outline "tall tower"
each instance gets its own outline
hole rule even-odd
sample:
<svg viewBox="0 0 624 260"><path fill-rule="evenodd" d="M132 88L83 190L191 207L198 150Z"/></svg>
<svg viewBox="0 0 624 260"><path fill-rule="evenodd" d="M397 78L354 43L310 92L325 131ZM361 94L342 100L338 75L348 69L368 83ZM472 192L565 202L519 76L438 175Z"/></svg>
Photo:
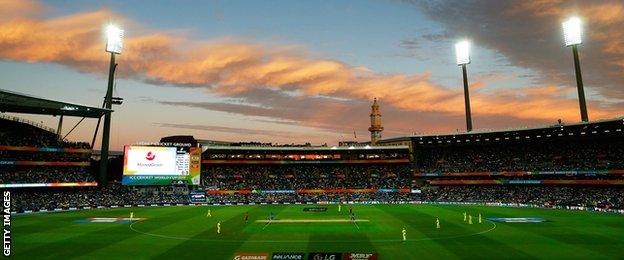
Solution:
<svg viewBox="0 0 624 260"><path fill-rule="evenodd" d="M371 125L368 130L371 132L371 143L372 145L376 145L378 141L382 138L382 132L384 129L381 124L381 115L379 107L379 104L377 103L377 99L375 98L373 103L371 107L371 112L370 117L371 121Z"/></svg>

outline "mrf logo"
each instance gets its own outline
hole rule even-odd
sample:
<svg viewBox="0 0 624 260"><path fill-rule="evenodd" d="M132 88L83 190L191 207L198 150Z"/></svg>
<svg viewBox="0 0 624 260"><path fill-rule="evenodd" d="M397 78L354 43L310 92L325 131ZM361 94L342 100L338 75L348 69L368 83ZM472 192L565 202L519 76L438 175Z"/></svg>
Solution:
<svg viewBox="0 0 624 260"><path fill-rule="evenodd" d="M310 253L308 260L341 260L342 258L342 253Z"/></svg>
<svg viewBox="0 0 624 260"><path fill-rule="evenodd" d="M149 161L151 161L155 159L156 155L150 151L149 151L146 156L145 158Z"/></svg>
<svg viewBox="0 0 624 260"><path fill-rule="evenodd" d="M343 258L346 260L377 260L378 258L378 257L377 253L346 253L345 257Z"/></svg>

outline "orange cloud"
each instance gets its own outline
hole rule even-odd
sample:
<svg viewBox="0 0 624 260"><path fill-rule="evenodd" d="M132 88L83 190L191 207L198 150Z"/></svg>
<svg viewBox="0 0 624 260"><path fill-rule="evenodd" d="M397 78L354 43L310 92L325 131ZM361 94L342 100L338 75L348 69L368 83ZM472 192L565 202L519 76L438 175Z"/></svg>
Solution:
<svg viewBox="0 0 624 260"><path fill-rule="evenodd" d="M43 11L45 9L43 5L36 1L28 0L0 0L0 22L1 22L16 18L28 17L36 15Z"/></svg>
<svg viewBox="0 0 624 260"><path fill-rule="evenodd" d="M350 99L370 99L376 97L401 110L447 113L451 115L464 115L463 94L461 87L451 89L432 83L429 71L418 75L381 74L333 60L325 59L312 59L299 54L289 46L269 46L231 39L224 39L213 41L198 41L180 36L158 33L134 36L128 29L124 52L119 57L119 75L176 85L200 87L221 95L230 95L265 88L289 91L305 96L332 96ZM50 19L38 19L23 17L15 17L0 25L0 58L15 61L60 63L84 72L107 73L107 58L103 48L102 26L112 20L133 25L132 21L105 9L97 11ZM473 112L480 116L507 116L526 119L553 120L557 118L572 120L578 118L578 107L575 100L562 97L551 87L542 88L510 89L505 91L472 93ZM610 117L616 115L614 111L594 106L591 110L592 118ZM486 83L480 81L476 88Z"/></svg>

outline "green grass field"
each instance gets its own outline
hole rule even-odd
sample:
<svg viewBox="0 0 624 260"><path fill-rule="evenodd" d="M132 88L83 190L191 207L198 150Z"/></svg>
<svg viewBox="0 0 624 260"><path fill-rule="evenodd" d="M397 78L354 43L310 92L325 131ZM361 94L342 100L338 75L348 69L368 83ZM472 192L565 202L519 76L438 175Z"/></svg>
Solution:
<svg viewBox="0 0 624 260"><path fill-rule="evenodd" d="M304 212L303 208L313 205L259 205L255 206L188 206L145 208L123 208L36 214L12 216L12 256L25 259L46 258L153 258L174 259L178 258L231 259L236 252L376 252L380 259L483 258L580 258L624 258L624 216L611 214L545 209L532 209L467 206L409 205L353 205L359 223L348 222L274 223L266 225L255 220L265 220L271 211L275 213L278 220L313 220L348 219L348 206L343 206L339 213L337 205L327 205L328 212ZM480 225L475 217L480 213L485 217L541 217L549 221L540 223L496 223L484 220ZM134 217L146 219L132 223L79 223L75 221L95 217L127 217L134 211ZM474 216L472 226L463 221L463 211ZM401 242L401 228L407 229L407 241ZM243 218L245 212L249 212L250 220L246 225ZM436 230L435 217L440 218L441 228ZM221 234L216 234L216 224L221 221ZM207 209L211 209L212 217L206 217Z"/></svg>

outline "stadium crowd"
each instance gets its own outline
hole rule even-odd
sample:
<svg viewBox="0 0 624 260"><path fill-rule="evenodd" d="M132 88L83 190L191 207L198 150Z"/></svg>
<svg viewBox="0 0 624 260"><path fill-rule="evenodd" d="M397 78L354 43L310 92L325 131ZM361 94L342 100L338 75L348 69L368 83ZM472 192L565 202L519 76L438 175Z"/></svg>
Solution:
<svg viewBox="0 0 624 260"><path fill-rule="evenodd" d="M70 182L92 182L96 180L89 169L91 152L68 153L58 149L46 149L42 151L37 150L33 151L28 150L3 148L0 152L0 183L5 184L65 183ZM0 146L47 148L73 148L90 149L90 144L82 142L73 142L61 141L55 133L21 121L16 119L12 120L5 118L0 118ZM67 162L81 162L86 165L76 166L56 165ZM24 161L28 163L19 162Z"/></svg>
<svg viewBox="0 0 624 260"><path fill-rule="evenodd" d="M96 180L88 167L58 166L36 166L32 167L28 166L2 166L0 169L0 183L8 184L9 183L56 183L79 182L92 182Z"/></svg>
<svg viewBox="0 0 624 260"><path fill-rule="evenodd" d="M211 165L202 170L202 185L210 187L217 187L221 189L230 189L234 190L241 189L282 190L311 189L325 188L340 189L385 188L410 188L413 174L412 168L407 164L369 165L357 165L329 164L327 165L227 165L223 166Z"/></svg>
<svg viewBox="0 0 624 260"><path fill-rule="evenodd" d="M102 187L64 188L52 189L48 188L24 190L17 190L12 193L13 199L13 210L21 212L28 210L38 210L43 209L52 210L57 208L84 207L111 206L118 206L144 204L169 203L173 204L178 203L189 203L188 188L181 189L169 186L153 187L134 187L124 186L119 183L110 183L108 186Z"/></svg>
<svg viewBox="0 0 624 260"><path fill-rule="evenodd" d="M250 194L229 194L211 195L207 197L207 203L229 203L233 204L238 203L320 203L327 203L331 202L336 203L345 202L368 203L372 202L389 203L397 203L417 200L418 195L410 193L307 193L303 194L291 193L273 193L269 194L265 193L254 193Z"/></svg>
<svg viewBox="0 0 624 260"><path fill-rule="evenodd" d="M0 151L0 183L47 183L70 182L90 182L95 181L90 168L90 153L41 152ZM67 165L72 164L73 166Z"/></svg>
<svg viewBox="0 0 624 260"><path fill-rule="evenodd" d="M620 140L588 142L580 144L572 142L562 143L548 143L550 142L500 145L476 145L449 147L440 146L420 150L417 159L417 169L421 172L490 172L513 171L558 171L591 170L624 169L624 142Z"/></svg>
<svg viewBox="0 0 624 260"><path fill-rule="evenodd" d="M592 207L616 209L624 209L624 187L534 186L525 185L511 186L487 186L465 185L456 186L423 187L420 193L308 193L304 194L290 193L260 193L208 195L206 203L234 204L239 203L330 203L347 202L352 201L358 203L402 203L412 201L443 202L510 203L540 205L548 207L561 206ZM184 204L189 203L189 190L176 190L170 186L158 187L132 187L124 186L118 183L112 183L105 187L23 190L18 190L13 193L14 199L13 210L20 212L32 210L78 207L117 206L146 204Z"/></svg>
<svg viewBox="0 0 624 260"><path fill-rule="evenodd" d="M84 142L75 142L60 140L56 134L32 125L26 123L0 118L0 146L16 146L39 147L51 147L72 148L91 149L91 144Z"/></svg>
<svg viewBox="0 0 624 260"><path fill-rule="evenodd" d="M423 189L421 196L421 200L436 202L442 201L457 202L490 202L513 203L554 206L577 206L607 208L624 209L624 187L566 186L529 186L525 185L511 186L504 186L462 185L460 186L442 186L430 187Z"/></svg>

